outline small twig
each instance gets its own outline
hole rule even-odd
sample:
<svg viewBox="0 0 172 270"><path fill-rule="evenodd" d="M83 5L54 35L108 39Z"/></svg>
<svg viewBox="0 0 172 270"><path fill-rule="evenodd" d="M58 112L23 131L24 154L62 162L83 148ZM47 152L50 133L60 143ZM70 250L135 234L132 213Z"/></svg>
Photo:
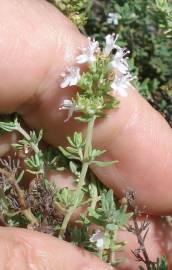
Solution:
<svg viewBox="0 0 172 270"><path fill-rule="evenodd" d="M0 213L0 226L7 227L8 225L5 221L2 213Z"/></svg>
<svg viewBox="0 0 172 270"><path fill-rule="evenodd" d="M149 258L145 245L145 240L149 230L149 223L147 220L148 216L146 216L146 219L142 222L140 226L138 224L138 215L140 214L137 206L136 205L135 191L129 191L126 193L126 197L128 202L129 207L133 210L133 217L132 215L133 221L133 226L129 225L127 228L128 230L136 235L139 246L139 248L138 248L133 251L132 252L137 259L137 260L142 262L146 265L147 269L147 270L151 270L154 263ZM142 233L145 231L144 235L142 237Z"/></svg>
<svg viewBox="0 0 172 270"><path fill-rule="evenodd" d="M25 200L24 192L23 191L19 186L15 178L15 177L14 173L8 171L2 168L0 168L0 174L2 174L6 179L14 188L18 196L17 198L19 205L20 203L21 212L27 219L32 224L38 224L38 222L37 220L31 211L31 209L27 207Z"/></svg>

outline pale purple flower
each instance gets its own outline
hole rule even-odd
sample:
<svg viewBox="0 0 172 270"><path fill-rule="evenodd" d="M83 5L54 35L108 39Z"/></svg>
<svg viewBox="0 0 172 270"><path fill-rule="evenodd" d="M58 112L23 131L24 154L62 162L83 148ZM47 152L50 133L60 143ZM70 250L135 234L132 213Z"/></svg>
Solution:
<svg viewBox="0 0 172 270"><path fill-rule="evenodd" d="M117 13L109 13L107 19L107 23L110 24L118 25L118 20L122 17Z"/></svg>
<svg viewBox="0 0 172 270"><path fill-rule="evenodd" d="M60 88L64 88L68 86L72 86L77 85L77 84L80 79L80 68L75 66L71 66L73 67L68 67L67 69L67 73L63 73L62 76L63 77L64 77L63 81L60 86L62 87Z"/></svg>
<svg viewBox="0 0 172 270"><path fill-rule="evenodd" d="M90 237L90 241L91 243L95 243L97 248L101 250L102 248L103 250L104 244L104 232L99 229L97 229L95 233Z"/></svg>
<svg viewBox="0 0 172 270"><path fill-rule="evenodd" d="M120 48L117 44L116 46L116 42L119 36L117 34L115 38L115 34L108 34L105 39L106 41L105 47L103 51L103 52L105 56L109 56L109 55L113 49L120 49Z"/></svg>
<svg viewBox="0 0 172 270"><path fill-rule="evenodd" d="M88 47L81 49L82 53L82 54L76 57L76 62L79 64L85 63L89 62L87 63L91 63L95 61L96 61L96 57L95 54L99 49L99 43L96 41L95 40L91 41L90 37L89 39L89 43Z"/></svg>
<svg viewBox="0 0 172 270"><path fill-rule="evenodd" d="M124 75L122 74L116 75L114 80L111 85L111 87L114 93L116 93L121 96L124 97L126 97L128 95L129 83L130 81L134 79L134 77L130 76L132 75L128 73Z"/></svg>
<svg viewBox="0 0 172 270"><path fill-rule="evenodd" d="M111 62L109 63L109 67L110 69L114 69L116 72L117 73L126 74L128 71L128 64L125 58L124 58L129 52L129 50L118 47L116 53L113 57Z"/></svg>
<svg viewBox="0 0 172 270"><path fill-rule="evenodd" d="M75 106L73 102L71 100L65 99L63 103L59 109L60 110L66 110L68 111L68 115L64 122L67 122L72 116L75 110Z"/></svg>

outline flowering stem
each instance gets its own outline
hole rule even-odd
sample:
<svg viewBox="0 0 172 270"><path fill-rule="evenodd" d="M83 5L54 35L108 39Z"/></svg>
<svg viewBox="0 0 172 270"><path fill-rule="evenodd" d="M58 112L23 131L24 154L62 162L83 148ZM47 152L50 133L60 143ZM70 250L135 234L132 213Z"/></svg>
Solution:
<svg viewBox="0 0 172 270"><path fill-rule="evenodd" d="M97 116L93 116L93 118L89 121L87 131L86 138L86 142L85 146L84 157L81 172L79 180L77 187L75 191L74 197L76 198L74 205L71 206L68 210L64 218L59 234L59 238L63 238L64 235L68 224L72 215L77 207L78 202L78 198L83 186L84 186L85 182L85 178L88 170L89 164L89 152L92 145L92 137L94 124L96 117Z"/></svg>

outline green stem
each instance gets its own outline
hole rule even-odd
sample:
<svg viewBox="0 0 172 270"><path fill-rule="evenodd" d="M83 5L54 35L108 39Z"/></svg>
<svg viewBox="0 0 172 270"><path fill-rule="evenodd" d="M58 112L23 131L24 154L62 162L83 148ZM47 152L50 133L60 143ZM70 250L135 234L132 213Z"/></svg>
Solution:
<svg viewBox="0 0 172 270"><path fill-rule="evenodd" d="M31 141L31 138L29 134L22 128L21 127L21 126L17 127L16 129L19 133L23 135L23 136L26 140ZM31 146L35 153L39 153L40 151L40 150L37 145L31 142L31 144L30 142Z"/></svg>
<svg viewBox="0 0 172 270"><path fill-rule="evenodd" d="M32 225L38 225L39 223L35 216L33 214L30 208L28 208L21 211L21 212L27 219L30 223Z"/></svg>
<svg viewBox="0 0 172 270"><path fill-rule="evenodd" d="M98 195L97 185L93 175L91 172L91 177L92 183L94 186L93 192L93 196L91 202L90 208L94 209L95 210L97 204L100 199Z"/></svg>
<svg viewBox="0 0 172 270"><path fill-rule="evenodd" d="M103 249L99 249L98 254L99 257L102 261L103 255Z"/></svg>
<svg viewBox="0 0 172 270"><path fill-rule="evenodd" d="M39 145L37 145L32 142L31 143L31 138L29 134L20 126L17 126L16 131L17 131L22 135L23 135L24 138L29 142L30 142L30 145L33 150L35 153L35 154L39 154L39 153L43 154L42 153L38 146ZM36 173L40 174L39 173L43 175L44 175L44 165L45 164L41 163L40 170ZM31 170L30 172L32 172Z"/></svg>
<svg viewBox="0 0 172 270"><path fill-rule="evenodd" d="M90 121L88 124L87 132L86 137L86 141L84 154L84 158L80 176L78 184L74 194L74 196L76 199L74 205L69 208L64 218L59 234L59 238L63 238L65 232L70 219L74 212L77 207L78 202L78 198L83 186L84 186L85 182L85 179L87 172L89 164L89 153L90 149L92 146L92 137L94 124L96 117L94 116Z"/></svg>
<svg viewBox="0 0 172 270"><path fill-rule="evenodd" d="M110 263L111 265L115 265L116 261L116 255L114 251L113 252L111 248L109 252L110 259ZM117 234L118 229L116 228L112 234L113 243L114 241L115 243Z"/></svg>

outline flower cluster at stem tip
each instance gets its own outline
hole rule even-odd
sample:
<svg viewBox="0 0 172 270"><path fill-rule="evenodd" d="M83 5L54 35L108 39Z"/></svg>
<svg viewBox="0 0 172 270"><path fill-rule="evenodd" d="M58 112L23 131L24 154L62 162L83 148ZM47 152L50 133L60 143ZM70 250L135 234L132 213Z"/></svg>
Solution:
<svg viewBox="0 0 172 270"><path fill-rule="evenodd" d="M126 56L129 54L129 50L122 48L116 44L119 35L112 34L105 37L105 46L101 49L98 42L89 38L88 39L88 47L83 48L81 49L81 54L76 57L76 66L67 67L66 72L61 74L63 78L60 87L64 88L73 86L77 86L79 90L75 97L70 100L66 98L59 109L68 111L68 116L65 122L71 118L74 112L79 112L84 114L84 117L78 117L78 120L86 122L94 115L97 117L101 117L104 110L114 108L117 106L118 102L114 95L125 97L129 94L127 92L129 88L129 82L134 79L130 74ZM82 72L80 67L84 64L87 65L87 70Z"/></svg>

